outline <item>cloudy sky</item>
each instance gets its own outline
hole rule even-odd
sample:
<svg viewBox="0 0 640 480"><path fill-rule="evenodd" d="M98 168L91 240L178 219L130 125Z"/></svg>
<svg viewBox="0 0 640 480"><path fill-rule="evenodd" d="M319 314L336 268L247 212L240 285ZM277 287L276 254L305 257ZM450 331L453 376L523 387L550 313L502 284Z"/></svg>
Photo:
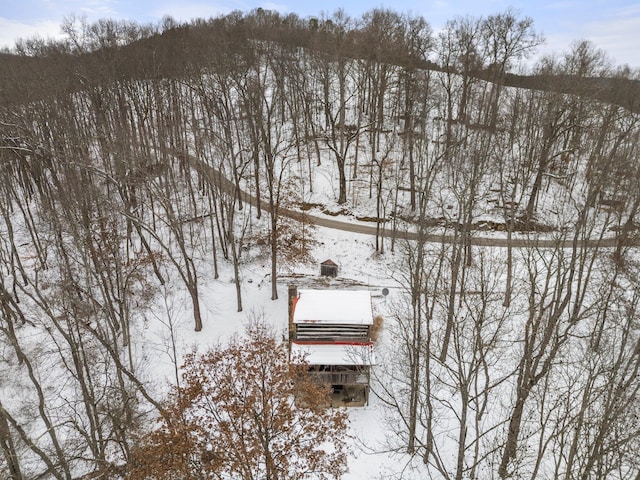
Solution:
<svg viewBox="0 0 640 480"><path fill-rule="evenodd" d="M313 1L279 0L269 3L256 0L8 0L0 0L0 47L13 46L16 38L38 36L46 38L59 35L62 19L68 15L85 16L90 21L105 18L133 20L140 23L159 23L164 15L169 15L180 21L188 21L194 18L207 18L237 10L247 11L259 7L287 13L293 12L303 17L333 12L337 8L343 8L350 16L358 17L365 11L378 7L390 8L398 12L422 15L436 31L448 20L460 15L484 16L504 11L511 6L523 15L533 18L536 30L546 37L546 45L540 49L540 54L552 52L561 53L567 50L573 41L586 39L607 52L614 63L619 65L626 64L634 68L640 68L640 2L636 0L417 0L352 1L342 2L333 0Z"/></svg>

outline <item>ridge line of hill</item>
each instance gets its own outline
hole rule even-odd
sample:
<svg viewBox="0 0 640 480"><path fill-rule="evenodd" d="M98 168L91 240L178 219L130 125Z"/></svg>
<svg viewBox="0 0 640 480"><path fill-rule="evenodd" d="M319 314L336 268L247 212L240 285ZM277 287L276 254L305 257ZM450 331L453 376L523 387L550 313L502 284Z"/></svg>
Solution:
<svg viewBox="0 0 640 480"><path fill-rule="evenodd" d="M279 40L274 32L267 35L256 27L253 31L241 24L234 27L222 27L214 25L187 25L174 28L118 46L105 46L95 50L75 53L51 46L46 54L31 56L0 52L0 62L4 67L0 73L0 105L22 104L62 93L69 93L126 79L133 80L174 78L203 71L207 68L228 68L227 62L236 61L224 56L228 49L219 46L233 44L240 55L251 59L251 40L277 43L286 48L303 48L323 52L322 45L311 45L308 40L287 36ZM564 74L539 74L523 75L507 72L501 75L490 67L470 69L467 74L473 78L510 87L575 95L619 106L634 113L640 113L640 81L622 77L586 77ZM454 66L437 64L428 59L380 51L376 62L400 66L408 66L413 69L455 73L460 74ZM352 45L352 50L341 52L345 59L364 59L366 54ZM211 51L218 52L211 58Z"/></svg>

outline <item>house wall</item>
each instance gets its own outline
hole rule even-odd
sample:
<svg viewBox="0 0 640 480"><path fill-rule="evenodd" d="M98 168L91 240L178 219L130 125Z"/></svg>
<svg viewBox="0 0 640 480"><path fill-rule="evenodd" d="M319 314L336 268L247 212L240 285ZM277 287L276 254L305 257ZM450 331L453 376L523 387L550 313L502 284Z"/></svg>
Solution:
<svg viewBox="0 0 640 480"><path fill-rule="evenodd" d="M295 339L309 341L329 341L336 342L341 341L356 342L368 342L370 339L370 329L368 325L353 325L331 324L297 324L295 332Z"/></svg>

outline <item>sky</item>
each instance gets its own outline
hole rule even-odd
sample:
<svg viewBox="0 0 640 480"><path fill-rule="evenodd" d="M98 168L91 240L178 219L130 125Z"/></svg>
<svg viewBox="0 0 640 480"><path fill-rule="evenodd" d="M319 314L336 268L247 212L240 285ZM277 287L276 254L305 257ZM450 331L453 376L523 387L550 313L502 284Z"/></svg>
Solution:
<svg viewBox="0 0 640 480"><path fill-rule="evenodd" d="M588 40L607 53L614 65L628 65L632 68L640 68L640 2L636 0L539 0L535 1L503 0L385 0L380 2L359 0L344 2L333 0L315 1L277 0L270 2L254 0L5 0L0 0L0 47L12 47L16 39L37 36L44 38L59 36L63 19L72 15L79 17L85 16L89 22L104 18L135 21L142 24L158 24L167 14L180 22L187 22L195 18L208 18L226 14L234 10L248 11L259 7L286 13L295 13L302 17L317 16L324 12L330 14L340 7L353 17L358 18L365 12L374 8L388 8L400 13L410 13L423 16L436 32L448 20L461 16L481 17L502 12L511 7L521 14L533 18L536 31L544 35L546 42L538 51L538 55L553 53L561 54L569 50L573 41Z"/></svg>

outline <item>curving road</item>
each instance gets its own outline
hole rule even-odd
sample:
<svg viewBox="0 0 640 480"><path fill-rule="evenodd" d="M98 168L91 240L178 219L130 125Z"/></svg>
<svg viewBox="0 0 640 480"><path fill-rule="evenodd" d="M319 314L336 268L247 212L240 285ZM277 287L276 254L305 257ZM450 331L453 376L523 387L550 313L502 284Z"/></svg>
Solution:
<svg viewBox="0 0 640 480"><path fill-rule="evenodd" d="M586 248L612 248L618 246L618 237L607 237L599 239L576 240L572 238L561 238L557 239L541 238L537 235L532 235L527 237L515 236L509 241L505 238L482 237L470 236L469 243L474 246L497 247L536 248L571 248L575 247ZM280 215L299 221L304 221L318 226L356 233L376 235L376 227L369 225L319 216L280 206L278 211ZM209 177L224 191L230 194L235 192L235 185L216 169L199 161L195 157L190 157L191 164L201 173ZM382 237L411 240L419 240L419 235L416 231L396 230L381 228L379 233ZM460 242L460 236L441 234L423 234L423 240L427 242L440 243L449 243ZM240 196L244 202L257 207L257 201L255 197L247 192L241 191ZM640 246L640 239L630 239L626 242L626 246ZM260 202L263 210L269 211L269 206L267 202Z"/></svg>
<svg viewBox="0 0 640 480"><path fill-rule="evenodd" d="M590 239L576 242L572 239L565 238L557 239L541 238L533 236L527 238L519 237L512 237L510 243L506 238L499 238L470 236L469 243L474 246L497 247L509 247L509 242L512 247L543 248L573 248L574 245L589 248L599 247L608 248L616 247L618 242L617 237L608 237L600 239ZM347 221L323 217L281 207L279 212L283 215L293 219L306 221L319 226L357 233L376 235L376 227ZM378 233L383 237L411 240L419 240L419 235L416 231L394 230L383 227ZM423 234L423 240L427 242L440 243L449 243L460 242L460 236L444 234ZM255 198L243 192L243 199L255 206ZM639 241L633 241L626 244L637 246Z"/></svg>

